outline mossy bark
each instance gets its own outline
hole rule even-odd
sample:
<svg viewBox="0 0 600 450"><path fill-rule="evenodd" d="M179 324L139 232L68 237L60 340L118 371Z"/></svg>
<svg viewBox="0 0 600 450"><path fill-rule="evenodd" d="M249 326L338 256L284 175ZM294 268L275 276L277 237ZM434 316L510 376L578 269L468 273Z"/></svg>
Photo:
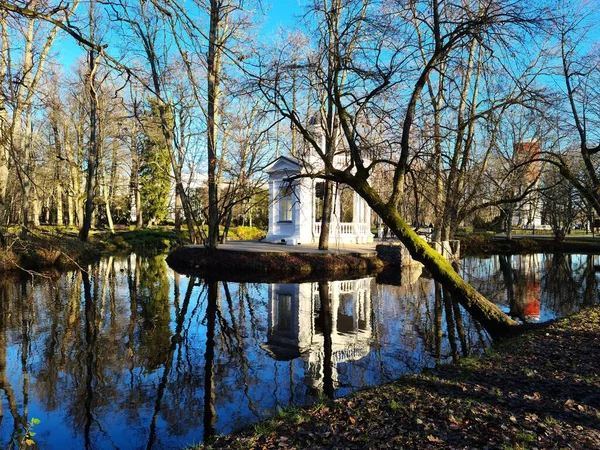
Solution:
<svg viewBox="0 0 600 450"><path fill-rule="evenodd" d="M499 339L511 333L518 324L504 313L494 304L488 300L460 276L446 259L432 248L421 238L417 234L401 216L393 205L383 202L378 195L369 185L366 181L353 177L350 184L368 203L390 229L406 247L414 260L421 262L437 281L483 326L493 339Z"/></svg>

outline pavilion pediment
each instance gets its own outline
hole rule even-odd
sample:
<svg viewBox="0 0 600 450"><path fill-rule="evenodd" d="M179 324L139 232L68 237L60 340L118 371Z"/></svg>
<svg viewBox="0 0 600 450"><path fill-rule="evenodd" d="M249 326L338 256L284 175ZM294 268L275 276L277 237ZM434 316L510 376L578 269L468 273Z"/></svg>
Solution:
<svg viewBox="0 0 600 450"><path fill-rule="evenodd" d="M285 156L281 156L267 166L264 170L267 174L272 175L279 172L288 174L293 173L298 173L301 171L302 167L298 161L292 158Z"/></svg>

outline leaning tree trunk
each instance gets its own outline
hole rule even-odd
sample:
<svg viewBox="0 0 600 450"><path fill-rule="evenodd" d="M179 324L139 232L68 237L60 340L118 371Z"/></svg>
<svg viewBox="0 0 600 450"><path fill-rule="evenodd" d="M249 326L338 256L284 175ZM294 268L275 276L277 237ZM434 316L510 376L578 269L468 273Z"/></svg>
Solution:
<svg viewBox="0 0 600 450"><path fill-rule="evenodd" d="M354 177L353 187L367 202L406 247L413 259L421 263L443 287L466 309L468 313L484 327L493 339L499 339L510 333L518 324L487 299L461 277L447 260L432 248L422 239L416 233L400 215L393 205L382 202L375 191L366 181Z"/></svg>

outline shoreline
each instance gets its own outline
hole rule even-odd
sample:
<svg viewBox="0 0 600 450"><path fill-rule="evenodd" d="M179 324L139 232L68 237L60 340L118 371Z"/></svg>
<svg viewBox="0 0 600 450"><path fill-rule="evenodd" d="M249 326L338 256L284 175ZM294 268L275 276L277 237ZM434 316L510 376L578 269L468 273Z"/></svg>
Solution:
<svg viewBox="0 0 600 450"><path fill-rule="evenodd" d="M384 264L375 254L355 253L330 253L286 252L281 250L277 252L243 251L217 248L213 250L197 246L178 247L167 256L167 264L176 271L188 275L198 275L208 279L214 278L221 281L250 282L283 282L292 283L328 280L335 278L358 278L379 273L383 270Z"/></svg>
<svg viewBox="0 0 600 450"><path fill-rule="evenodd" d="M317 251L310 247L291 247L265 244L253 241L254 247L265 247L264 251L254 250L250 252L227 250L227 244L220 246L216 251L229 257L207 255L203 246L184 246L185 235L168 228L117 231L113 236L106 232L97 232L92 235L88 244L79 241L76 230L39 227L33 230L25 240L13 236L9 246L0 249L0 272L23 271L66 270L92 263L107 255L116 255L134 252L143 253L170 252L168 264L184 273L214 277L225 277L226 281L286 280L321 280L336 277L355 277L375 274L391 266L377 257L376 251L363 246L356 246L357 250L346 248L335 248L329 252ZM489 235L474 234L460 237L462 256L483 256L495 254L523 254L540 252L600 254L600 239L587 236L568 236L565 241L557 243L549 235L521 236L510 239ZM191 259L187 263L180 256ZM183 249L194 248L194 253Z"/></svg>
<svg viewBox="0 0 600 450"><path fill-rule="evenodd" d="M159 229L123 230L117 231L112 235L108 232L94 232L90 237L89 242L80 241L76 230L64 228L48 227L42 227L31 230L25 238L13 234L4 236L10 244L0 250L0 273L21 272L35 272L76 269L95 262L104 256L128 254L133 252L142 253L151 253L164 252L174 246L182 244L182 234L171 230Z"/></svg>
<svg viewBox="0 0 600 450"><path fill-rule="evenodd" d="M461 249L464 255L475 256L480 256L494 254L522 254L543 252L556 253L600 253L600 238L576 235L567 237L564 241L560 242L555 241L552 236L546 235L539 235L533 236L527 235L515 237L508 239L504 237L496 236L491 237L478 234L457 237L461 242Z"/></svg>

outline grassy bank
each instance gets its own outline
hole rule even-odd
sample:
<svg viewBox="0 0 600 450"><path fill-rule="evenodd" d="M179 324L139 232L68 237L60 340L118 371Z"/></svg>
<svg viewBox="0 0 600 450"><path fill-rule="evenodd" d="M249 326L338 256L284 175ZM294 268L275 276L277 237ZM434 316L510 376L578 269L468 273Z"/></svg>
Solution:
<svg viewBox="0 0 600 450"><path fill-rule="evenodd" d="M179 232L170 227L159 227L135 230L125 229L118 230L114 234L104 231L94 231L90 234L89 243L82 243L78 238L78 231L74 228L43 226L31 230L24 239L19 228L14 228L4 235L6 245L0 248L0 272L4 271L22 269L39 271L51 268L66 269L88 264L98 259L103 255L125 254L133 252L140 253L148 253L165 252L173 248L187 243L187 236L185 232ZM230 231L229 238L233 240L260 237L263 232L254 228L244 227L237 227Z"/></svg>
<svg viewBox="0 0 600 450"><path fill-rule="evenodd" d="M237 433L217 438L213 443L196 448L263 448L310 449L341 448L350 449L373 448L417 448L421 449L460 448L519 449L579 448L583 449L600 448L600 307L595 307L504 342L480 357L466 359L455 365L444 365L419 375L406 376L391 384L362 391L352 396L307 408L284 411L274 418Z"/></svg>
<svg viewBox="0 0 600 450"><path fill-rule="evenodd" d="M490 233L475 233L455 236L461 241L461 255L513 254L524 253L553 252L572 253L579 252L583 253L596 252L600 252L600 237L596 238L584 235L568 235L564 241L557 242L552 235L537 235L525 236L509 239Z"/></svg>
<svg viewBox="0 0 600 450"><path fill-rule="evenodd" d="M19 230L14 230L4 235L6 243L0 250L0 271L7 271L21 269L39 271L51 268L67 268L86 264L99 258L101 254L101 248L93 243L84 243L78 240L76 231L58 229L54 228L41 228L32 230L23 238Z"/></svg>

